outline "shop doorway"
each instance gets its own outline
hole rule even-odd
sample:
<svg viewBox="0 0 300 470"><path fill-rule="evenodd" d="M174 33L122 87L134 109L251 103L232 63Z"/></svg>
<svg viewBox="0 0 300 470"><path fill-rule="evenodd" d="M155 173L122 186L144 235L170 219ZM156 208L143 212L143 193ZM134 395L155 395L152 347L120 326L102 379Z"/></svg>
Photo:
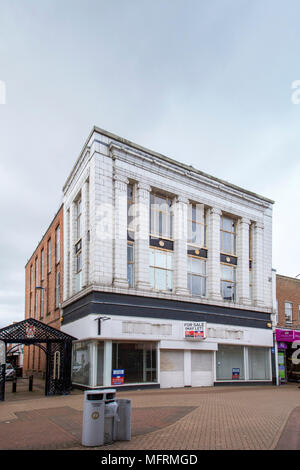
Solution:
<svg viewBox="0 0 300 470"><path fill-rule="evenodd" d="M293 343L286 343L285 356L286 381L287 382L299 382L300 384L300 364L296 363L299 361L296 359L300 358L300 350L299 346L295 348Z"/></svg>

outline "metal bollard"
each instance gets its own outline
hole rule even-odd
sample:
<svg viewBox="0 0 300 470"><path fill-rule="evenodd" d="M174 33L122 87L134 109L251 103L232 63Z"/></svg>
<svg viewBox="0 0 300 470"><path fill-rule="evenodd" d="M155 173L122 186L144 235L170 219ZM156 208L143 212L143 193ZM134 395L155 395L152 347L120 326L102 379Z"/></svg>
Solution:
<svg viewBox="0 0 300 470"><path fill-rule="evenodd" d="M17 380L18 379L14 378L12 384L12 392L15 393L16 393L17 389Z"/></svg>
<svg viewBox="0 0 300 470"><path fill-rule="evenodd" d="M33 390L33 375L29 376L29 391L32 392Z"/></svg>

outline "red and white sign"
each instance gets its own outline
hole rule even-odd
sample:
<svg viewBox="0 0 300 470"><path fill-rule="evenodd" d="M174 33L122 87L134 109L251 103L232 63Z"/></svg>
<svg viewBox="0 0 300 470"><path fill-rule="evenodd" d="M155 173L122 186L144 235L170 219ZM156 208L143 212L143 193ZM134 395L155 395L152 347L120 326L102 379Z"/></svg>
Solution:
<svg viewBox="0 0 300 470"><path fill-rule="evenodd" d="M184 335L185 339L192 340L202 340L206 338L206 322L185 322L184 325Z"/></svg>
<svg viewBox="0 0 300 470"><path fill-rule="evenodd" d="M26 327L25 332L26 337L29 338L34 338L35 336L35 327L33 325L29 325L31 326Z"/></svg>

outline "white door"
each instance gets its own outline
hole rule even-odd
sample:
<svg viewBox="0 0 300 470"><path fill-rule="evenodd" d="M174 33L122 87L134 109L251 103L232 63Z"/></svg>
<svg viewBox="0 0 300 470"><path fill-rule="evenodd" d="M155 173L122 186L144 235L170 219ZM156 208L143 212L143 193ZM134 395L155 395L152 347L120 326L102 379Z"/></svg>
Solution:
<svg viewBox="0 0 300 470"><path fill-rule="evenodd" d="M192 386L198 387L203 386L212 386L214 382L213 375L213 356L214 358L213 352L207 351L191 351L191 366Z"/></svg>
<svg viewBox="0 0 300 470"><path fill-rule="evenodd" d="M161 388L180 387L184 387L184 352L181 350L160 350L160 384Z"/></svg>

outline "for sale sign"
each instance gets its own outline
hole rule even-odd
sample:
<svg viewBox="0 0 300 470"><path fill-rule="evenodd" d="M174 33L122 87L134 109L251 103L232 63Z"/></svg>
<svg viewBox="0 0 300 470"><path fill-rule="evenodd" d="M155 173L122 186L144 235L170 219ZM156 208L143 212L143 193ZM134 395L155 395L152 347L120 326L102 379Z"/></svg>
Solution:
<svg viewBox="0 0 300 470"><path fill-rule="evenodd" d="M124 369L116 369L112 370L112 385L123 385L124 383L124 379L125 373Z"/></svg>
<svg viewBox="0 0 300 470"><path fill-rule="evenodd" d="M196 340L202 340L206 338L206 322L185 322L184 325L184 335L185 339Z"/></svg>

